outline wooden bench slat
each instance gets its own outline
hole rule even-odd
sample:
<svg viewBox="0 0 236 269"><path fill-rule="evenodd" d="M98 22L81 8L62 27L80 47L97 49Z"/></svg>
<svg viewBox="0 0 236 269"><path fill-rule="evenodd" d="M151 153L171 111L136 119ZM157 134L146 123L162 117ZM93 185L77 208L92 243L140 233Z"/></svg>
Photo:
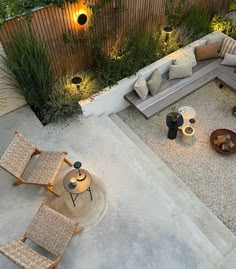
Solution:
<svg viewBox="0 0 236 269"><path fill-rule="evenodd" d="M174 92L167 97L169 98L162 99L155 103L155 105L147 107L146 109L142 111L142 112L147 120L148 119L153 116L155 115L167 107L173 104L179 100L194 92L195 91L211 81L217 76L217 70L215 69L210 72L199 78L190 84L184 86L180 89L179 90Z"/></svg>
<svg viewBox="0 0 236 269"><path fill-rule="evenodd" d="M168 73L162 74L163 80L162 85L158 94L154 96L148 95L147 99L143 101L138 96L135 91L133 91L125 95L124 98L141 112L146 119L148 119L158 113L162 110L195 91L211 81L217 77L222 83L224 83L236 91L236 75L233 71L232 67L221 65L222 59L218 58L219 59L210 59L202 62L198 62L197 66L193 68L193 73L192 77L182 79L168 80Z"/></svg>
<svg viewBox="0 0 236 269"><path fill-rule="evenodd" d="M158 101L168 97L170 95L174 92L176 92L180 90L182 88L192 83L196 80L213 70L215 70L219 63L219 60L217 60L212 63L204 67L198 71L194 73L193 73L192 77L190 77L182 79L175 84L171 87L167 88L166 90L159 93L152 98L144 101L138 105L137 106L138 109L142 111L150 106L154 105Z"/></svg>

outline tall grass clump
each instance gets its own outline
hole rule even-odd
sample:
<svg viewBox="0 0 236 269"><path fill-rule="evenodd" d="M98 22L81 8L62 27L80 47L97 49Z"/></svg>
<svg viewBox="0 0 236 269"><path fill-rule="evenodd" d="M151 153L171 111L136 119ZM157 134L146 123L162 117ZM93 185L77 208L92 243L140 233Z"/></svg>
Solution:
<svg viewBox="0 0 236 269"><path fill-rule="evenodd" d="M11 39L8 45L6 53L8 55L1 55L3 67L0 67L5 72L5 78L7 82L5 86L12 86L25 98L27 102L32 108L43 123L46 124L52 121L64 120L64 119L81 111L78 102L79 98L77 93L66 92L63 86L63 83L58 82L53 70L51 58L44 42L39 38L35 36L30 27L21 27L11 35Z"/></svg>
<svg viewBox="0 0 236 269"><path fill-rule="evenodd" d="M207 9L197 4L193 4L186 13L183 17L182 20L183 24L191 30L196 36L199 35L203 35L209 33L211 29L211 20L210 15Z"/></svg>
<svg viewBox="0 0 236 269"><path fill-rule="evenodd" d="M55 79L52 69L52 65L46 46L43 41L35 36L30 28L19 27L21 28L11 35L11 39L7 49L7 55L1 55L2 60L5 67L4 70L8 83L12 86L25 98L29 105L33 106L40 107L46 102L49 101L49 96L52 92Z"/></svg>
<svg viewBox="0 0 236 269"><path fill-rule="evenodd" d="M126 39L122 43L116 51L117 51L116 55L111 56L106 54L100 46L95 48L95 60L94 58L95 66L95 70L97 75L106 85L111 86L117 83L121 78L128 77L136 73L137 71L153 62L157 59L157 54L159 47L159 33L149 32L143 32L139 31L133 34Z"/></svg>

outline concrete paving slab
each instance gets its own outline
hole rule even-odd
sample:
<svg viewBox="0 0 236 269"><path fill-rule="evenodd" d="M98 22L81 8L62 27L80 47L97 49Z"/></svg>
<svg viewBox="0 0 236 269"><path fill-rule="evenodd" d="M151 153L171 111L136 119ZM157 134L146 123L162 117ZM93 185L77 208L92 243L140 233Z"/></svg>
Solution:
<svg viewBox="0 0 236 269"><path fill-rule="evenodd" d="M219 262L225 258L222 254L185 212L181 210L180 205L175 203L171 193L164 189L160 182L169 181L168 177L161 171L159 171L146 155L128 139L126 135L108 118L86 119L80 118L60 124L50 125L43 127L33 113L27 106L5 116L0 119L0 154L3 152L14 133L15 129L19 129L30 141L43 149L52 150L67 150L69 159L73 161L79 160L83 163L83 167L99 177L107 187L109 203L107 213L100 223L93 229L74 238L66 251L59 268L101 269L112 268L121 269L126 268L185 269L208 269L219 268ZM16 238L24 232L40 205L45 192L42 188L27 186L12 187L13 179L1 170L0 191L1 202L0 211L0 243ZM0 255L0 268L17 268ZM180 212L175 216L173 212ZM180 187L176 187L177 192Z"/></svg>

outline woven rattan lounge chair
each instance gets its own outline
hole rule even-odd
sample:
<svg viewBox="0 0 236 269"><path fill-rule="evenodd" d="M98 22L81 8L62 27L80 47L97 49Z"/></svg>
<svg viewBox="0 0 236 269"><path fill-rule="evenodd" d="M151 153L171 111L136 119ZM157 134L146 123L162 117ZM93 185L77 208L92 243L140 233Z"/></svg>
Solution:
<svg viewBox="0 0 236 269"><path fill-rule="evenodd" d="M17 265L22 268L27 269L46 269L57 268L58 265L66 248L73 236L79 233L84 229L78 227L78 223L71 220L52 209L44 205L39 209L39 210L28 229L24 236L20 239L11 241L5 244L0 245L0 253L5 256ZM44 249L45 249L52 255L56 257L53 259L46 257L30 247L26 242L26 239L28 239Z"/></svg>
<svg viewBox="0 0 236 269"><path fill-rule="evenodd" d="M39 185L44 187L57 196L59 196L53 189L53 184L56 177L64 161L70 166L72 166L72 164L69 160L65 158L66 152L42 151L33 145L24 138L23 135L18 132L16 132L15 136L0 159L0 166L12 175L17 178L17 181L12 185L16 186L22 184L32 184ZM35 158L36 163L30 169L30 164ZM37 159L34 156L39 155ZM25 173L29 174L25 177L23 176L27 174ZM29 173L26 172L29 171Z"/></svg>

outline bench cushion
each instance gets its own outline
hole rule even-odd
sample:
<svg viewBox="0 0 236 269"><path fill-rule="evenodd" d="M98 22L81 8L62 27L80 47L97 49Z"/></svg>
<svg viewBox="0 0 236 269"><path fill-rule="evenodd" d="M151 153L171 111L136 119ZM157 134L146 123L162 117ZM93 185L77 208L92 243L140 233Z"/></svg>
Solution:
<svg viewBox="0 0 236 269"><path fill-rule="evenodd" d="M147 85L151 95L153 96L157 94L159 92L162 81L162 78L160 73L158 69L155 69L151 76L150 80L147 83Z"/></svg>
<svg viewBox="0 0 236 269"><path fill-rule="evenodd" d="M137 81L135 82L134 89L137 93L139 97L143 100L145 100L148 94L149 90L147 86L147 84L145 78L144 79L143 75L139 74L138 77Z"/></svg>
<svg viewBox="0 0 236 269"><path fill-rule="evenodd" d="M223 42L223 43L219 56L223 58L224 57L226 53L232 54L236 54L236 40L232 39L234 38L226 37Z"/></svg>

